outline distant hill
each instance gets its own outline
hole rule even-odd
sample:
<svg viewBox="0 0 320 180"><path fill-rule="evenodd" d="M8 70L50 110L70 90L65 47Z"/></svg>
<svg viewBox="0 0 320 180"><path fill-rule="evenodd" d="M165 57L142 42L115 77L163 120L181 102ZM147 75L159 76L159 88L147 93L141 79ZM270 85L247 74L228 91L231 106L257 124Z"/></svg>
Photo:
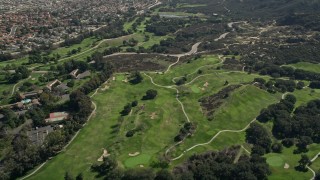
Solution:
<svg viewBox="0 0 320 180"><path fill-rule="evenodd" d="M184 9L189 12L201 12L208 15L209 14L217 13L218 14L229 14L231 17L241 19L245 18L260 19L264 19L277 18L285 16L289 14L301 14L320 13L320 0L175 0L174 3L180 3L201 4L205 4L208 6L186 7Z"/></svg>

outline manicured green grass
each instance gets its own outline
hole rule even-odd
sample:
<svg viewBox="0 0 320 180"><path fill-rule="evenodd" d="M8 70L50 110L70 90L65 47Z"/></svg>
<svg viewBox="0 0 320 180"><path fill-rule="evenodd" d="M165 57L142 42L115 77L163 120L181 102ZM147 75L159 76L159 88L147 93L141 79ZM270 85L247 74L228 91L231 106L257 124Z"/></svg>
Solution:
<svg viewBox="0 0 320 180"><path fill-rule="evenodd" d="M267 161L268 164L272 167L284 167L284 161L282 156L277 154L272 154L274 155L269 155L269 156L266 161Z"/></svg>
<svg viewBox="0 0 320 180"><path fill-rule="evenodd" d="M123 74L115 81L111 81L109 89L99 92L93 99L97 105L97 110L96 114L81 131L76 139L71 144L66 151L53 158L42 170L30 179L41 179L48 177L55 179L63 179L65 171L70 171L73 175L83 171L85 178L93 177L90 167L91 163L96 163L102 152L102 148L106 148L111 155L115 155L119 161L120 165L124 167L126 162L130 158L128 154L139 151L142 154L150 155L151 159L144 156L133 161L148 166L152 158L156 158L158 153L162 153L166 146L173 142L173 138L180 125L183 121L183 116L177 101L175 99L174 90L157 88L152 85L148 79L144 80L141 84L135 85L131 85L121 81ZM120 132L114 133L114 125L116 125L121 117L119 113L123 108L126 103L131 102L136 99L139 101L139 105L133 109L133 113L125 117L121 125ZM140 100L147 90L152 88L157 89L159 96L154 100L142 101ZM126 132L133 128L143 125L143 130L136 133L133 137L129 138L125 137ZM152 113L156 114L153 120L151 117ZM145 110L139 110L143 105ZM128 166L132 165L131 159Z"/></svg>
<svg viewBox="0 0 320 180"><path fill-rule="evenodd" d="M305 179L309 179L312 177L312 173L310 171L304 172L296 171L295 168L299 163L298 162L301 158L301 154L294 154L293 151L297 148L293 146L293 147L283 149L282 153L270 153L265 155L266 159L267 157L267 162L270 166L271 171L272 173L270 177L269 175L269 179L274 180L280 180L278 179L284 180L291 179L296 180ZM310 146L309 151L307 154L310 158L314 156L319 150L319 145L314 144ZM289 166L289 168L287 169L283 168L286 162Z"/></svg>
<svg viewBox="0 0 320 180"><path fill-rule="evenodd" d="M184 143L180 145L172 155L173 157L177 157L179 155L185 150L196 144L208 142L215 134L222 130L240 130L247 126L259 113L261 109L278 101L280 97L277 95L273 95L268 93L253 86L243 86L230 95L230 96L222 106L216 111L214 119L212 121L208 121L201 111L200 104L197 102L198 98L184 97L183 102L187 111L191 121L197 123L197 131L192 137L187 139ZM220 139L218 138L209 144L201 147L197 147L187 153L187 156L182 158L180 162L188 156L196 152L201 152L212 149L222 149L234 143L240 145L244 143L244 135L240 133L232 133L226 132L221 134L222 137L230 136L239 138L225 138ZM227 145L223 144L226 142ZM211 94L216 91L211 92Z"/></svg>
<svg viewBox="0 0 320 180"><path fill-rule="evenodd" d="M67 57L68 52L74 50L72 49L76 49L81 48L81 49L80 53L84 51L93 47L95 43L97 43L99 40L93 37L88 38L84 39L81 43L72 45L67 47L63 47L53 50L50 54L51 57L54 54L60 54L62 58L65 57Z"/></svg>
<svg viewBox="0 0 320 180"><path fill-rule="evenodd" d="M291 64L288 66L292 66L298 69L302 69L308 71L319 73L320 71L320 64L316 64L307 62L299 62L295 64Z"/></svg>
<svg viewBox="0 0 320 180"><path fill-rule="evenodd" d="M311 168L316 172L320 172L320 157L319 157L312 163Z"/></svg>
<svg viewBox="0 0 320 180"><path fill-rule="evenodd" d="M123 29L124 27L124 31L127 31L132 28L133 22L134 24L137 19L138 18L136 18L132 21L130 21L125 23Z"/></svg>
<svg viewBox="0 0 320 180"><path fill-rule="evenodd" d="M147 154L141 154L139 155L134 157L130 157L124 162L125 166L129 168L138 167L140 165L147 165L149 162L151 158L151 156Z"/></svg>
<svg viewBox="0 0 320 180"><path fill-rule="evenodd" d="M297 99L296 105L295 106L297 107L302 105L306 105L309 101L314 100L320 98L320 91L319 89L315 89L305 88L301 90L296 90L292 93Z"/></svg>

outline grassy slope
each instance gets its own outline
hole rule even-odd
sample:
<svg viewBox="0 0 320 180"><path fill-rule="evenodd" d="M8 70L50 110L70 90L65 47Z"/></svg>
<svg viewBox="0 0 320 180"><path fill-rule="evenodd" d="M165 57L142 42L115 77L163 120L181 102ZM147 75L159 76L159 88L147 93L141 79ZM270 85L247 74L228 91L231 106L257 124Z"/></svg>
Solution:
<svg viewBox="0 0 320 180"><path fill-rule="evenodd" d="M102 148L106 148L111 154L115 154L116 149L121 163L129 158L128 153L137 151L150 156L164 148L173 135L173 130L178 128L180 115L172 116L168 109L179 112L178 106L176 101L174 101L172 90L158 89L159 97L154 101L139 101L140 104L145 104L146 109L144 114L134 115L125 118L124 124L130 125L132 119L136 119L133 123L139 123L143 122L147 128L143 135L136 135L129 139L124 137L125 130L120 130L120 135L112 134L112 126L116 124L119 117L119 113L125 104L143 96L146 90L154 87L147 81L141 84L128 88L128 84L120 81L112 82L110 89L104 92L100 92L93 98L98 107L96 114L92 120L85 126L76 139L69 147L67 151L53 158L41 171L30 179L42 179L50 177L50 179L62 179L66 170L76 174L83 171L85 177L91 179L93 176L89 169L91 164L97 162L98 157L102 154ZM155 111L160 114L158 118L151 120L148 116ZM168 130L159 133L159 128ZM114 144L116 141L121 141L120 145ZM158 135L162 137L160 141Z"/></svg>
<svg viewBox="0 0 320 180"><path fill-rule="evenodd" d="M198 99L191 98L190 99L184 99L186 109L190 116L191 120L198 124L197 131L192 138L187 139L177 150L174 154L174 157L180 155L182 151L198 143L204 143L210 140L218 131L227 129L232 130L240 130L247 126L259 113L261 109L265 107L278 101L280 97L279 95L273 95L268 93L253 86L249 85L250 86L244 86L234 92L227 100L227 101L216 113L214 120L209 121L204 117L200 111L200 104L194 101ZM226 140L219 137L216 142L215 139L211 144L199 147L198 147L187 153L187 155L197 152L202 152L209 149L222 149L227 146L234 144L244 144L244 135L237 136L239 133L231 133L227 132L221 134L222 138L228 136ZM235 139L230 139L229 136L238 137ZM184 158L183 158L175 163L181 162Z"/></svg>
<svg viewBox="0 0 320 180"><path fill-rule="evenodd" d="M288 66L292 66L298 69L302 69L308 71L319 73L320 71L320 64L316 64L305 62L300 62L295 64L291 64Z"/></svg>
<svg viewBox="0 0 320 180"><path fill-rule="evenodd" d="M295 147L291 147L289 148L284 148L283 152L280 154L274 153L270 153L264 156L268 159L267 160L271 158L276 158L280 160L281 161L279 165L271 165L270 163L270 168L272 172L272 175L268 177L271 180L285 180L289 179L296 180L305 179L309 179L312 177L312 173L310 171L304 172L300 172L295 170L294 167L298 165L298 161L302 158L300 154L293 154L293 149L294 151ZM314 157L319 151L319 145L315 144L314 144L310 146L309 151L307 154L310 157ZM290 167L288 169L284 169L284 165L285 163L289 164Z"/></svg>

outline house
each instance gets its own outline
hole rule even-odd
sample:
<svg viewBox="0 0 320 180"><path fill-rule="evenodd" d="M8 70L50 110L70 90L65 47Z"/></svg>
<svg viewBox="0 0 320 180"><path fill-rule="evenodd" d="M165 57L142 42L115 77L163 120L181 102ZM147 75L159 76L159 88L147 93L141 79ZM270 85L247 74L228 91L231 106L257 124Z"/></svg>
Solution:
<svg viewBox="0 0 320 180"><path fill-rule="evenodd" d="M46 87L51 91L53 88L54 87L55 87L61 84L61 83L62 82L57 79L53 81L49 83L48 83Z"/></svg>
<svg viewBox="0 0 320 180"><path fill-rule="evenodd" d="M79 69L76 69L74 70L69 74L74 78L77 78L77 75L79 71Z"/></svg>
<svg viewBox="0 0 320 180"><path fill-rule="evenodd" d="M91 72L88 70L82 73L81 74L79 69L75 69L77 70L73 70L70 74L71 77L75 79L82 79L91 75Z"/></svg>
<svg viewBox="0 0 320 180"><path fill-rule="evenodd" d="M57 123L61 121L67 120L69 116L70 115L66 112L53 112L55 113L50 113L49 118L45 119L45 122L48 123Z"/></svg>
<svg viewBox="0 0 320 180"><path fill-rule="evenodd" d="M88 70L82 73L77 75L76 79L82 79L86 77L89 77L91 74L92 73Z"/></svg>
<svg viewBox="0 0 320 180"><path fill-rule="evenodd" d="M27 135L33 144L40 145L44 142L45 138L49 133L54 131L53 127L51 126L46 126L44 127L36 128L32 130L28 131L27 130Z"/></svg>
<svg viewBox="0 0 320 180"><path fill-rule="evenodd" d="M69 88L66 84L62 83L57 86L55 87L59 89L60 89L64 91L68 90Z"/></svg>
<svg viewBox="0 0 320 180"><path fill-rule="evenodd" d="M42 90L38 90L40 91L35 91L31 92L21 93L19 94L20 98L21 99L30 98L28 99L36 97L42 93L44 91Z"/></svg>

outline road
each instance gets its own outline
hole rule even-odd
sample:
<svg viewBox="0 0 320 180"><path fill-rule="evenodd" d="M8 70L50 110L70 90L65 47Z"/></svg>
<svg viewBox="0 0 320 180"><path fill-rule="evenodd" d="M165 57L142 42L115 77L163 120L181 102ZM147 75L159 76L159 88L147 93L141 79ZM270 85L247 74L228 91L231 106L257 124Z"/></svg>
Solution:
<svg viewBox="0 0 320 180"><path fill-rule="evenodd" d="M13 37L15 34L16 30L18 26L16 26L14 25L11 29L9 36Z"/></svg>

